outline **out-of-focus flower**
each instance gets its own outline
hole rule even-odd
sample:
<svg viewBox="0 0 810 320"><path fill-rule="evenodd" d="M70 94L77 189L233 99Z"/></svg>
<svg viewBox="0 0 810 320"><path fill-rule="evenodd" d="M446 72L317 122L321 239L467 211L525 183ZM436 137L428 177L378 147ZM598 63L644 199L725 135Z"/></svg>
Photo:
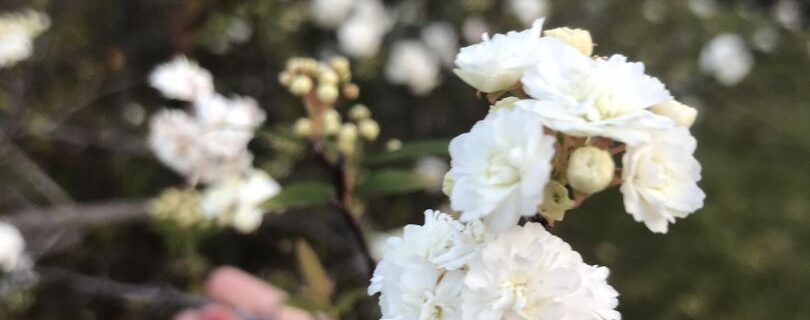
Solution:
<svg viewBox="0 0 810 320"><path fill-rule="evenodd" d="M452 66L458 49L458 37L452 25L445 22L433 22L421 30L421 38L424 43L440 60L445 66Z"/></svg>
<svg viewBox="0 0 810 320"><path fill-rule="evenodd" d="M702 18L707 18L712 16L717 10L717 4L715 0L689 0L688 5L689 9L696 15Z"/></svg>
<svg viewBox="0 0 810 320"><path fill-rule="evenodd" d="M599 136L608 137L632 145L636 145L650 140L650 130L670 128L675 124L669 119L651 112L647 109L656 104L673 99L669 92L659 80L644 73L644 64L636 62L628 62L626 56L614 55L607 59L591 59L570 46L563 44L555 39L546 39L552 41L535 55L539 62L526 73L522 80L524 90L533 100L523 100L516 103L517 107L537 113L545 126L572 136Z"/></svg>
<svg viewBox="0 0 810 320"><path fill-rule="evenodd" d="M416 162L414 170L418 174L431 182L429 189L429 191L436 192L442 191L441 190L445 176L450 168L446 160L435 156L426 156L421 158Z"/></svg>
<svg viewBox="0 0 810 320"><path fill-rule="evenodd" d="M407 40L394 43L385 71L386 76L389 81L396 84L407 84L413 94L420 95L426 95L438 85L440 80L440 71L439 62L436 57L423 43L413 40Z"/></svg>
<svg viewBox="0 0 810 320"><path fill-rule="evenodd" d="M505 4L508 10L519 19L524 26L528 26L532 24L532 22L539 18L548 16L550 9L550 5L548 0L508 0Z"/></svg>
<svg viewBox="0 0 810 320"><path fill-rule="evenodd" d="M194 189L186 189L168 188L162 192L159 196L150 203L149 208L149 212L155 219L171 221L182 228L189 228L203 222L208 221L207 217L202 214L200 207L200 195L198 191Z"/></svg>
<svg viewBox="0 0 810 320"><path fill-rule="evenodd" d="M150 122L149 143L152 150L156 157L163 163L173 170L183 175L191 175L197 165L204 157L203 151L197 144L197 140L202 132L201 126L186 112L179 110L167 110L160 111L152 117Z"/></svg>
<svg viewBox="0 0 810 320"><path fill-rule="evenodd" d="M348 18L355 6L357 0L312 0L310 8L314 20L319 26L327 28L335 28Z"/></svg>
<svg viewBox="0 0 810 320"><path fill-rule="evenodd" d="M359 121L358 126L360 135L365 139L369 141L375 141L379 135L380 129L379 125L374 119L367 118Z"/></svg>
<svg viewBox="0 0 810 320"><path fill-rule="evenodd" d="M618 293L606 282L608 268L591 266L584 263L580 255L561 239L549 233L539 223L528 223L524 226L513 226L484 244L479 254L468 263L469 270L464 280L462 319L562 319L591 320L596 319L617 320L622 317L616 310Z"/></svg>
<svg viewBox="0 0 810 320"><path fill-rule="evenodd" d="M32 10L27 11L16 13L7 13L0 15L0 68L13 66L19 62L28 59L31 55L33 51L33 40L50 26L50 20L48 16L42 13Z"/></svg>
<svg viewBox="0 0 810 320"><path fill-rule="evenodd" d="M480 42L482 35L489 32L489 26L484 18L480 16L469 16L463 21L462 28L462 34L466 43L476 43Z"/></svg>
<svg viewBox="0 0 810 320"><path fill-rule="evenodd" d="M202 212L209 217L231 225L240 232L248 233L257 229L261 223L264 212L260 205L280 192L280 185L263 171L254 169L244 177L235 176L216 183L204 191L201 207Z"/></svg>
<svg viewBox="0 0 810 320"><path fill-rule="evenodd" d="M13 225L2 222L0 222L0 270L6 272L10 272L15 270L22 266L27 258L25 256L25 248L26 244L24 239L18 229Z"/></svg>
<svg viewBox="0 0 810 320"><path fill-rule="evenodd" d="M652 231L658 233L667 233L669 223L674 223L676 218L684 218L703 206L705 195L697 184L701 177L701 165L693 156L697 143L686 128L678 127L659 134L648 144L636 147L629 147L623 158L623 183L620 189L624 197L625 208L638 222L642 222Z"/></svg>
<svg viewBox="0 0 810 320"><path fill-rule="evenodd" d="M204 99L200 99L194 104L195 114L203 129L199 138L201 142L210 153L217 154L227 158L235 157L246 149L249 142L253 137L255 129L265 120L265 112L259 108L257 103L254 99L247 97L238 97L228 98L218 95L213 95Z"/></svg>
<svg viewBox="0 0 810 320"><path fill-rule="evenodd" d="M338 39L341 50L352 57L359 58L370 58L376 55L379 49L382 39L392 23L391 19L384 6L379 0L358 0L355 10L348 19L339 27L338 34Z"/></svg>
<svg viewBox="0 0 810 320"><path fill-rule="evenodd" d="M717 81L726 86L733 86L744 80L754 66L754 59L744 40L739 35L726 33L717 35L704 46L701 52L699 62L701 69L705 72L712 74Z"/></svg>
<svg viewBox="0 0 810 320"><path fill-rule="evenodd" d="M195 62L191 61L184 56L180 55L175 57L172 61L160 65L149 75L149 82L152 87L158 90L167 98L188 101L193 101L200 98L208 97L214 93L214 87L212 75L206 70L202 68Z"/></svg>
<svg viewBox="0 0 810 320"><path fill-rule="evenodd" d="M753 44L757 49L762 51L768 53L772 52L776 47L780 38L778 31L774 28L769 26L765 26L763 27L759 27L753 34L751 40Z"/></svg>
<svg viewBox="0 0 810 320"><path fill-rule="evenodd" d="M486 118L475 124L469 133L462 134L451 141L449 149L451 158L451 166L450 175L453 185L450 199L453 210L462 212L461 221L469 221L482 218L489 228L494 231L503 230L516 223L521 216L535 215L538 206L543 202L543 191L551 172L550 161L554 154L555 137L544 134L542 124L536 114L519 109L499 109L488 114Z"/></svg>
<svg viewBox="0 0 810 320"><path fill-rule="evenodd" d="M802 29L803 19L803 13L804 11L800 2L795 0L779 0L773 7L772 15L785 28L796 31Z"/></svg>

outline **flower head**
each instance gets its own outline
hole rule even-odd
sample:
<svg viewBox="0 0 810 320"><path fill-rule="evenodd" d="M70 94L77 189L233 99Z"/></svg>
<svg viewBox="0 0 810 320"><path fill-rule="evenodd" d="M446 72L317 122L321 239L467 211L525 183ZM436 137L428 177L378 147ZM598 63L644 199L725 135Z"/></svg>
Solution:
<svg viewBox="0 0 810 320"><path fill-rule="evenodd" d="M648 144L629 148L623 158L623 183L621 187L626 210L639 222L643 222L652 232L667 233L669 223L674 223L675 218L683 218L702 207L705 194L697 184L701 177L701 166L693 155L696 148L696 141L686 128L678 127L659 134Z"/></svg>
<svg viewBox="0 0 810 320"><path fill-rule="evenodd" d="M19 13L8 13L0 15L0 67L9 67L30 57L33 52L33 42L36 37L50 26L50 20L48 16L42 13L31 10Z"/></svg>
<svg viewBox="0 0 810 320"><path fill-rule="evenodd" d="M239 231L245 233L252 232L258 228L262 220L264 212L260 205L278 194L281 189L278 183L263 171L254 169L250 171L245 178L235 177L221 181L211 186L204 192L201 207L202 212L211 218L215 217L234 226Z"/></svg>
<svg viewBox="0 0 810 320"><path fill-rule="evenodd" d="M202 68L195 62L191 61L184 56L180 55L175 57L172 61L162 64L155 69L149 76L149 82L151 86L158 90L167 98L188 101L193 101L199 98L208 96L214 93L213 78L209 71Z"/></svg>
<svg viewBox="0 0 810 320"><path fill-rule="evenodd" d="M543 200L543 191L551 172L550 161L554 154L554 137L544 134L542 125L537 115L523 110L503 108L490 112L486 118L478 122L470 131L453 139L450 144L451 169L449 174L453 184L450 200L453 209L462 212L461 220L468 221L480 218L493 230L502 230L518 222L520 216L534 215Z"/></svg>
<svg viewBox="0 0 810 320"><path fill-rule="evenodd" d="M25 241L18 229L14 226L6 223L0 222L0 271L9 272L15 270L23 264L26 258L24 253L25 251Z"/></svg>

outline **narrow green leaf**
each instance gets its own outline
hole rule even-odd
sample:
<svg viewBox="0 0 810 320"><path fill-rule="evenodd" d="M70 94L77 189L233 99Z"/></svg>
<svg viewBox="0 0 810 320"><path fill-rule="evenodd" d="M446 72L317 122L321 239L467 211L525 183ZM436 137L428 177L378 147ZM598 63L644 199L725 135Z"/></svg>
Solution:
<svg viewBox="0 0 810 320"><path fill-rule="evenodd" d="M329 277L326 271L320 261L316 253L306 240L298 239L295 245L299 269L306 285L306 297L311 300L323 305L331 305L331 297L334 291L334 283Z"/></svg>
<svg viewBox="0 0 810 320"><path fill-rule="evenodd" d="M444 155L448 154L448 147L450 140L445 138L437 139L405 142L400 149L392 151L387 151L368 155L365 160L365 163L375 165L410 160L418 158L427 155Z"/></svg>
<svg viewBox="0 0 810 320"><path fill-rule="evenodd" d="M379 195L400 194L422 190L434 184L430 179L409 170L390 169L380 171L373 173L361 184L357 186L356 191L358 196L366 198Z"/></svg>
<svg viewBox="0 0 810 320"><path fill-rule="evenodd" d="M326 204L335 199L335 192L332 186L328 184L320 182L302 182L288 185L283 187L282 191L277 195L263 204L263 208L273 211L282 211L295 208L309 207L322 205Z"/></svg>

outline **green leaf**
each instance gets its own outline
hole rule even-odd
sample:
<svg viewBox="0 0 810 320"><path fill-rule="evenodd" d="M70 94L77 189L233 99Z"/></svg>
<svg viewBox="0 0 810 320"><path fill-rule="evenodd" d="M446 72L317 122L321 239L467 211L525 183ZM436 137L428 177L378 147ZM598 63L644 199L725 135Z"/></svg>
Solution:
<svg viewBox="0 0 810 320"><path fill-rule="evenodd" d="M335 287L333 282L328 275L316 253L306 240L298 239L295 245L297 258L300 272L306 285L306 297L311 300L323 305L330 305L333 292Z"/></svg>
<svg viewBox="0 0 810 320"><path fill-rule="evenodd" d="M361 184L357 186L356 191L358 196L366 198L379 195L402 194L422 190L432 185L434 182L430 179L409 170L390 169L380 171L373 173Z"/></svg>
<svg viewBox="0 0 810 320"><path fill-rule="evenodd" d="M407 142L398 150L381 152L367 156L364 163L373 165L380 164L384 164L415 159L425 155L444 155L448 154L448 147L450 140L445 138L440 139L426 140Z"/></svg>
<svg viewBox="0 0 810 320"><path fill-rule="evenodd" d="M320 182L303 182L296 183L283 187L282 191L277 195L263 204L263 208L273 211L283 211L288 209L317 206L327 204L336 198L334 189L331 185Z"/></svg>

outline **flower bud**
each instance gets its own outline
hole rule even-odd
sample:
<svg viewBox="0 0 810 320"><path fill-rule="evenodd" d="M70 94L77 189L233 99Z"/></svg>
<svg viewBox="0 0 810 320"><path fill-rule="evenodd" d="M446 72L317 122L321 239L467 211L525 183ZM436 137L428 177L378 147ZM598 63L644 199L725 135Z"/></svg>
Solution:
<svg viewBox="0 0 810 320"><path fill-rule="evenodd" d="M386 142L386 150L389 151L395 151L401 149L403 144L402 143L399 139L391 139Z"/></svg>
<svg viewBox="0 0 810 320"><path fill-rule="evenodd" d="M688 128L692 126L696 119L698 113L696 109L692 108L674 100L664 102L654 105L649 110L659 115L667 117L674 121L676 125Z"/></svg>
<svg viewBox="0 0 810 320"><path fill-rule="evenodd" d="M564 27L544 31L544 36L555 38L575 48L585 55L590 57L593 53L593 47L594 47L590 33L586 30L580 29L572 29Z"/></svg>
<svg viewBox="0 0 810 320"><path fill-rule="evenodd" d="M375 121L371 119L365 119L359 122L359 130L362 137L369 141L374 141L378 137L380 130L379 124Z"/></svg>
<svg viewBox="0 0 810 320"><path fill-rule="evenodd" d="M352 83L348 83L343 86L343 94L345 98L351 100L355 99L359 96L360 90L358 86L356 84Z"/></svg>
<svg viewBox="0 0 810 320"><path fill-rule="evenodd" d="M332 135L337 134L341 127L341 116L337 111L333 109L329 109L323 113L323 127L325 135Z"/></svg>
<svg viewBox="0 0 810 320"><path fill-rule="evenodd" d="M290 92L296 95L302 96L310 93L312 89L313 85L312 80L308 76L300 75L294 77L289 87Z"/></svg>
<svg viewBox="0 0 810 320"><path fill-rule="evenodd" d="M302 137L306 137L312 134L312 121L308 118L298 118L294 124L293 130L295 134Z"/></svg>
<svg viewBox="0 0 810 320"><path fill-rule="evenodd" d="M338 100L339 93L335 85L329 84L322 84L319 85L316 93L319 100L327 104L333 104Z"/></svg>
<svg viewBox="0 0 810 320"><path fill-rule="evenodd" d="M355 150L358 132L357 126L351 123L347 123L342 126L339 131L337 139L337 146L339 151L345 154L349 155L353 154Z"/></svg>
<svg viewBox="0 0 810 320"><path fill-rule="evenodd" d="M540 205L539 210L542 216L551 221L562 221L567 210L572 209L575 202L569 198L568 189L558 181L552 180L544 187L544 194L543 203Z"/></svg>
<svg viewBox="0 0 810 320"><path fill-rule="evenodd" d="M339 81L339 77L338 77L337 73L330 68L326 67L327 68L322 68L319 74L318 79L320 84L337 85Z"/></svg>
<svg viewBox="0 0 810 320"><path fill-rule="evenodd" d="M570 155L568 167L566 171L569 184L576 190L589 194L598 192L606 188L613 180L615 168L615 164L611 156L607 151L591 146L586 146L577 149Z"/></svg>
<svg viewBox="0 0 810 320"><path fill-rule="evenodd" d="M350 63L348 59L342 56L336 56L331 59L329 63L332 69L334 69L337 74L342 81L347 81L351 79Z"/></svg>
<svg viewBox="0 0 810 320"><path fill-rule="evenodd" d="M287 71L281 71L283 72L279 73L278 80L280 84L286 87L289 86L292 80L292 75Z"/></svg>
<svg viewBox="0 0 810 320"><path fill-rule="evenodd" d="M520 99L516 97L511 96L499 100L493 105L490 106L489 111L492 112L502 108L506 108L511 109L517 101L521 100Z"/></svg>
<svg viewBox="0 0 810 320"><path fill-rule="evenodd" d="M451 176L449 172L447 172L444 176L441 189L443 193L449 197L451 195L453 186L453 181Z"/></svg>
<svg viewBox="0 0 810 320"><path fill-rule="evenodd" d="M357 121L367 119L371 116L371 112L365 105L361 104L355 104L349 111L349 116L352 120Z"/></svg>

